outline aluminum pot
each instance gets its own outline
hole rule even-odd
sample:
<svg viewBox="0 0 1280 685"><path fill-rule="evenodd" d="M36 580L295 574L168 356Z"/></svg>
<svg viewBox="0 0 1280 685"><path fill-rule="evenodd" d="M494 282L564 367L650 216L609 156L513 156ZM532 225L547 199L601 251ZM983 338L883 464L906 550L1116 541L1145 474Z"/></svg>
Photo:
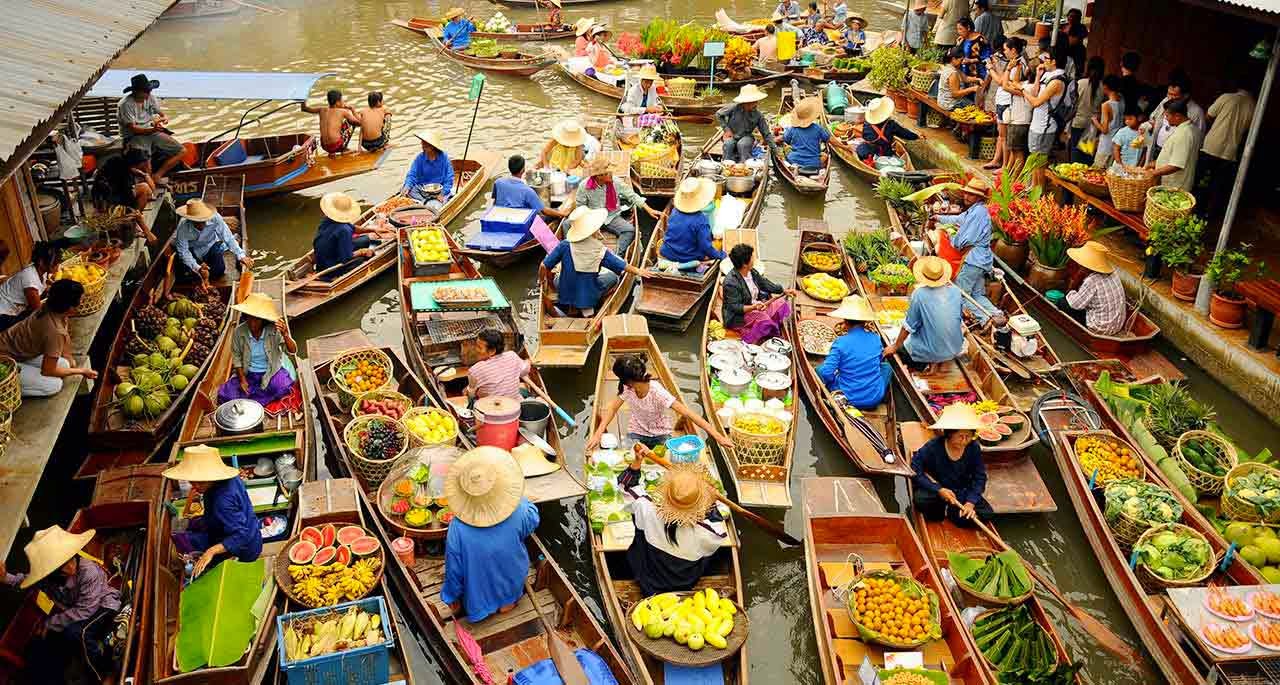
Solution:
<svg viewBox="0 0 1280 685"><path fill-rule="evenodd" d="M764 350L777 353L783 355L789 355L793 352L793 347L790 342L778 337L767 339L762 346Z"/></svg>
<svg viewBox="0 0 1280 685"><path fill-rule="evenodd" d="M749 364L749 357L743 353L727 352L721 352L711 356L708 362L712 369L718 372L730 369L738 369L747 367Z"/></svg>
<svg viewBox="0 0 1280 685"><path fill-rule="evenodd" d="M697 175L702 176L716 175L721 173L723 168L722 164L712 159L700 159L695 164L695 170Z"/></svg>
<svg viewBox="0 0 1280 685"><path fill-rule="evenodd" d="M761 396L765 401L776 398L784 401L791 387L791 378L789 374L772 371L765 371L756 376L755 381L761 392Z"/></svg>
<svg viewBox="0 0 1280 685"><path fill-rule="evenodd" d="M783 373L788 372L791 367L791 361L790 356L771 351L763 351L754 358L754 363L757 368L763 371L769 371Z"/></svg>
<svg viewBox="0 0 1280 685"><path fill-rule="evenodd" d="M747 194L752 192L756 185L756 179L753 174L748 176L726 176L724 182L724 187L728 192L736 194Z"/></svg>
<svg viewBox="0 0 1280 685"><path fill-rule="evenodd" d="M716 374L721 386L722 391L726 394L732 396L742 395L748 388L752 379L752 375L748 370L741 368L729 368L717 372Z"/></svg>
<svg viewBox="0 0 1280 685"><path fill-rule="evenodd" d="M219 433L223 435L240 435L260 431L265 417L265 409L259 402L249 399L234 399L220 405L215 412L214 421Z"/></svg>

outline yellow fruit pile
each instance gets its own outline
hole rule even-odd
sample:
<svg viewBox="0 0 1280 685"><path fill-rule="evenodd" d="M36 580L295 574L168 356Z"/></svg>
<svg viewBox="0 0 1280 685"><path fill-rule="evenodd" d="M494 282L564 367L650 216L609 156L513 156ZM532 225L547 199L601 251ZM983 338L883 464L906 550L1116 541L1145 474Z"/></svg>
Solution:
<svg viewBox="0 0 1280 685"><path fill-rule="evenodd" d="M907 643L920 643L930 636L933 622L928 594L920 597L911 597L894 578L868 577L858 583L851 603L855 620L871 631L898 642Z"/></svg>
<svg viewBox="0 0 1280 685"><path fill-rule="evenodd" d="M802 254L802 259L804 263L813 268L823 271L833 271L839 268L841 264L841 260L839 256L832 252L831 251L807 251Z"/></svg>
<svg viewBox="0 0 1280 685"><path fill-rule="evenodd" d="M376 573L382 561L377 557L369 557L357 561L349 566L339 563L334 563L322 566L308 565L290 565L287 570L294 583L293 592L301 602L313 608L332 606L344 600L354 600L362 598L368 594L376 582Z"/></svg>
<svg viewBox="0 0 1280 685"><path fill-rule="evenodd" d="M953 119L959 122L981 124L993 122L993 118L981 109L973 105L969 105L952 110L951 115Z"/></svg>
<svg viewBox="0 0 1280 685"><path fill-rule="evenodd" d="M741 414L734 418L734 426L739 430L758 435L779 435L785 431L785 427L781 420L761 414Z"/></svg>
<svg viewBox="0 0 1280 685"><path fill-rule="evenodd" d="M700 651L706 644L717 649L726 649L726 637L733 631L737 609L732 601L720 597L713 588L705 588L681 600L675 593L665 593L642 600L633 609L630 616L633 626L651 639L670 638L694 651Z"/></svg>
<svg viewBox="0 0 1280 685"><path fill-rule="evenodd" d="M434 408L425 413L412 416L403 421L410 433L425 443L430 444L437 444L452 443L458 433L458 426L453 417L438 409Z"/></svg>
<svg viewBox="0 0 1280 685"><path fill-rule="evenodd" d="M420 263L438 263L451 261L451 254L443 232L439 227L427 227L414 229L408 234L415 259Z"/></svg>
<svg viewBox="0 0 1280 685"><path fill-rule="evenodd" d="M723 323L718 320L711 320L708 324L707 330L708 336L711 340L720 340L725 338L725 329Z"/></svg>
<svg viewBox="0 0 1280 685"><path fill-rule="evenodd" d="M673 157L675 151L673 147L665 143L656 142L641 142L631 151L631 158L633 162L648 161L662 161Z"/></svg>
<svg viewBox="0 0 1280 685"><path fill-rule="evenodd" d="M383 387L387 380L387 371L379 365L365 360L358 361L355 368L345 372L343 378L349 390L356 393L368 392Z"/></svg>
<svg viewBox="0 0 1280 685"><path fill-rule="evenodd" d="M1140 475L1137 460L1128 446L1112 440L1087 435L1078 439L1075 444L1075 449L1085 476L1091 477L1096 468L1098 473L1096 482L1100 484L1119 478L1132 478Z"/></svg>
<svg viewBox="0 0 1280 685"><path fill-rule="evenodd" d="M53 280L68 279L73 280L87 286L96 283L105 277L105 271L100 267L95 264L76 264L69 267L59 267Z"/></svg>
<svg viewBox="0 0 1280 685"><path fill-rule="evenodd" d="M352 606L340 616L334 611L326 621L310 617L292 620L285 626L284 641L287 661L295 661L377 644L384 640L379 628L381 617Z"/></svg>
<svg viewBox="0 0 1280 685"><path fill-rule="evenodd" d="M803 277L800 282L805 292L817 299L834 302L840 300L849 295L849 287L845 282L824 273L819 273Z"/></svg>

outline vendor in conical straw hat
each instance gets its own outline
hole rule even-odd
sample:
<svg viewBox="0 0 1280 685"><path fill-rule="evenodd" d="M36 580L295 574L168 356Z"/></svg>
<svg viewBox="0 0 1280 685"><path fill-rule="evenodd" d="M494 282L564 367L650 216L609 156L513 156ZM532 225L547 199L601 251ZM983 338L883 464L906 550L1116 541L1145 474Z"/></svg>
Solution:
<svg viewBox="0 0 1280 685"><path fill-rule="evenodd" d="M174 544L182 554L200 554L192 572L198 576L211 565L232 558L245 562L255 561L262 552L262 539L259 522L238 469L225 463L216 448L205 445L193 445L182 450L178 464L165 470L162 474L168 479L190 483L190 491L182 515L190 519L187 531L173 534ZM199 510L195 503L198 497L200 501Z"/></svg>
<svg viewBox="0 0 1280 685"><path fill-rule="evenodd" d="M491 446L481 446L467 452L451 465L445 479L445 496L456 517L449 526L445 546L445 576L440 597L458 615L465 615L470 622L477 623L495 613L512 610L524 591L523 584L531 565L524 541L537 529L540 519L538 510L524 495L525 480L520 467L509 451Z"/></svg>
<svg viewBox="0 0 1280 685"><path fill-rule="evenodd" d="M991 507L984 498L987 476L980 445L974 440L978 431L992 428L985 424L970 404L958 402L945 407L930 428L938 434L915 452L911 458L914 491L912 504L927 520L936 521L946 519L961 527L973 527L975 520L989 521L995 515Z"/></svg>
<svg viewBox="0 0 1280 685"><path fill-rule="evenodd" d="M231 335L232 364L231 377L219 387L218 400L220 404L235 399L249 399L265 406L289 396L295 386L296 374L288 355L296 354L297 346L281 313L279 304L265 293L253 293L232 307L241 314L241 321Z"/></svg>
<svg viewBox="0 0 1280 685"><path fill-rule="evenodd" d="M24 549L28 562L28 573L9 573L0 560L0 577L6 585L26 590L35 586L55 602L52 612L31 627L33 639L24 652L27 677L22 682L60 682L69 660L78 660L82 654L88 658L87 664L98 681L107 682L116 671L115 652L105 643L121 607L120 591L110 584L110 576L98 562L81 553L94 536L94 529L73 534L54 524L38 531Z"/></svg>
<svg viewBox="0 0 1280 685"><path fill-rule="evenodd" d="M915 288L910 297L907 312L900 331L895 341L884 350L884 357L901 352L907 353L904 361L916 369L925 368L925 374L936 372L941 365L951 361L962 353L964 346L964 326L962 316L962 297L959 290L951 283L951 266L940 257L926 256L916 260L912 269L915 280Z"/></svg>
<svg viewBox="0 0 1280 685"><path fill-rule="evenodd" d="M364 212L359 202L344 192L330 192L321 197L320 208L324 218L317 228L313 243L314 268L316 273L325 272L319 279L327 282L335 280L375 254L373 247L380 242L367 232L357 235L355 224ZM389 232L377 232L379 238L388 239L396 238Z"/></svg>
<svg viewBox="0 0 1280 685"><path fill-rule="evenodd" d="M565 221L568 227L564 239L543 260L540 270L540 280L550 280L555 269L559 266L559 272L555 274L553 283L556 293L556 303L560 316L592 316L605 295L619 283L621 275L626 272L642 277L649 273L630 264L605 245L601 231L608 213L605 209L591 209L579 204ZM592 160L589 166L601 161L607 166L607 159Z"/></svg>
<svg viewBox="0 0 1280 685"><path fill-rule="evenodd" d="M566 173L574 173L580 170L586 160L593 157L600 149L600 142L586 130L577 119L567 119L556 123L552 128L550 140L544 145L537 163L539 169L551 168Z"/></svg>
<svg viewBox="0 0 1280 685"><path fill-rule="evenodd" d="M245 252L225 220L209 205L194 197L175 210L180 218L173 237L174 250L177 256L178 278L187 281L198 281L203 276L216 281L225 274L226 266L223 256L224 252L232 252L243 269L252 269L254 262Z"/></svg>
<svg viewBox="0 0 1280 685"><path fill-rule="evenodd" d="M814 173L824 165L826 158L826 143L830 137L830 130L818 123L823 106L819 98L815 96L801 100L789 114L784 116L781 124L785 129L781 139L774 142L789 144L792 148L787 157L788 162L804 172Z"/></svg>
<svg viewBox="0 0 1280 685"><path fill-rule="evenodd" d="M726 162L745 162L754 158L753 151L756 144L755 135L759 134L765 146L776 152L776 144L766 119L757 106L768 96L756 84L749 84L743 87L731 103L717 111L716 117L721 129L723 144L723 157Z"/></svg>
<svg viewBox="0 0 1280 685"><path fill-rule="evenodd" d="M834 392L841 392L849 404L857 409L872 409L882 403L892 377L892 368L883 358L884 345L876 324L876 316L865 298L858 295L845 297L837 309L827 313L829 317L847 322L847 331L835 340L818 372L826 387Z"/></svg>
<svg viewBox="0 0 1280 685"><path fill-rule="evenodd" d="M634 81L625 94L623 99L619 106L619 112L626 114L661 113L666 109L658 92L658 87L663 81L653 64L644 64L635 76Z"/></svg>
<svg viewBox="0 0 1280 685"><path fill-rule="evenodd" d="M605 22L599 22L591 27L587 34L589 41L587 49L587 56L590 63L590 70L587 75L593 76L598 73L604 72L614 61L613 54L606 44L612 35Z"/></svg>
<svg viewBox="0 0 1280 685"><path fill-rule="evenodd" d="M659 253L661 259L674 264L672 268L692 272L701 264L727 258L726 254L714 246L710 217L715 208L716 185L708 178L689 176L678 186L672 202L673 208L668 214L666 229Z"/></svg>
<svg viewBox="0 0 1280 685"><path fill-rule="evenodd" d="M445 47L453 50L462 51L470 46L471 34L477 30L474 22L466 14L465 10L460 7L453 7L444 14L445 23L441 36L441 42Z"/></svg>
<svg viewBox="0 0 1280 685"><path fill-rule="evenodd" d="M443 148L444 142L440 133L432 128L414 131L413 136L421 142L421 151L415 158L402 186L401 193L422 203L434 212L439 213L454 191L455 178L451 160Z"/></svg>
<svg viewBox="0 0 1280 685"><path fill-rule="evenodd" d="M590 43L589 39L587 35L590 29L595 23L594 17L585 17L577 20L573 25L575 33L575 44L574 57L587 57L587 50Z"/></svg>
<svg viewBox="0 0 1280 685"><path fill-rule="evenodd" d="M549 30L559 30L563 27L562 14L562 0L538 0L538 5L548 12L546 27Z"/></svg>
<svg viewBox="0 0 1280 685"><path fill-rule="evenodd" d="M636 227L630 219L632 213L629 209L634 208L644 212L657 221L661 213L649 206L645 198L634 190L629 181L619 179L618 175L626 173L625 168L619 169L617 164L601 155L590 159L583 170L584 177L575 194L576 206L607 210L607 215L602 229L618 237L616 252L625 259L629 252L629 247L635 239Z"/></svg>
<svg viewBox="0 0 1280 685"><path fill-rule="evenodd" d="M917 140L919 136L901 125L893 118L894 106L892 99L886 95L872 100L868 103L861 132L862 143L855 148L855 154L861 159L874 166L876 157L897 157L893 144L895 139L906 140Z"/></svg>
<svg viewBox="0 0 1280 685"><path fill-rule="evenodd" d="M1103 244L1092 240L1079 247L1068 248L1067 253L1071 261L1078 267L1071 279L1072 288L1057 305L1093 332L1103 335L1116 335L1124 329L1127 316L1126 296L1121 282L1110 257L1110 250Z"/></svg>

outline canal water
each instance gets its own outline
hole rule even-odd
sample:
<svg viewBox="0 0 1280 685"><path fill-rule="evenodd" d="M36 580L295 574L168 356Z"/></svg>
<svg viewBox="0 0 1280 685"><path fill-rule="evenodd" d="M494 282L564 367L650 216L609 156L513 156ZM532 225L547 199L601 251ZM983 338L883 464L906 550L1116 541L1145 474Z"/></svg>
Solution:
<svg viewBox="0 0 1280 685"><path fill-rule="evenodd" d="M381 90L392 113L393 150L380 170L303 192L250 202L248 213L251 247L261 276L273 276L308 249L320 217L318 199L322 193L342 189L372 204L396 191L418 146L408 132L427 126L442 130L450 156L461 157L474 113L466 89L473 72L434 54L423 38L387 23L390 19L441 15L453 3L382 0L258 0L268 11L245 8L229 19L156 23L113 66L141 70L199 70L327 72L313 94L317 103L328 88L342 88L349 103L362 106L368 90ZM751 620L751 678L760 683L817 683L821 680L801 550L784 548L745 522L739 524L747 607ZM1058 513L999 520L1001 531L1023 555L1046 572L1073 601L1108 624L1135 645L1139 644L1090 550L1052 460L1042 447L1034 457L1059 506ZM548 69L530 79L489 76L471 134L471 149L534 156L558 118L611 111L613 104ZM865 182L839 165L825 200L804 198L774 185L759 224L764 271L777 280L790 273L799 218L825 219L835 233L886 224L885 209ZM380 342L399 344L401 336L394 274L389 274L294 327L298 339L358 327ZM568 23L584 15L607 20L616 31L638 31L651 17L666 16L710 23L719 6L739 21L768 15L775 3L635 0L565 7ZM600 613L581 503L546 506L540 534L580 591ZM794 506L783 518L790 532L799 535L802 528L799 485L802 477L859 475L802 402L796 406L799 434L792 479ZM1075 659L1085 662L1088 682L1118 684L1159 682L1158 675L1112 660L1051 600L1045 603ZM544 373L556 401L577 417L580 426L564 438L572 465L579 467L598 352L579 370ZM169 101L165 104L173 128L185 139L203 139L234 126L250 102ZM1277 436L1272 424L1192 368L1192 385L1233 419L1230 426L1255 451ZM494 272L532 342L536 336L535 261ZM690 404L698 404L697 327L685 335L656 335ZM315 129L314 118L289 109L247 129L252 134ZM875 31L896 27L899 19L878 3L854 0L850 11L861 11ZM481 20L501 9L513 22L533 20L536 12L474 1L466 8ZM880 479L876 485L888 510L902 511L907 503L905 483ZM430 652L415 651L415 669L419 682L441 682L440 672ZM1065 358L1083 358L1081 351L1059 335L1053 341ZM685 126L686 145L699 145L711 129ZM464 220L473 220L483 208L478 201ZM766 110L776 107L776 97L764 102ZM1165 354L1185 365L1170 348Z"/></svg>

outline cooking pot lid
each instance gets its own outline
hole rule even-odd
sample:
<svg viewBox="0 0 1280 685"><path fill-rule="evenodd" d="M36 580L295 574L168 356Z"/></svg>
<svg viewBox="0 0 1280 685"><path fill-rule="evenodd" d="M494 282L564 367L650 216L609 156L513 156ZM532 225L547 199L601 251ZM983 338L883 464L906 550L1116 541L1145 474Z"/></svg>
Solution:
<svg viewBox="0 0 1280 685"><path fill-rule="evenodd" d="M774 371L766 371L758 375L755 379L758 386L765 389L776 390L780 390L788 388L791 384L790 375Z"/></svg>
<svg viewBox="0 0 1280 685"><path fill-rule="evenodd" d="M768 340L763 344L763 348L768 351L786 355L792 351L792 346L788 341L775 337Z"/></svg>
<svg viewBox="0 0 1280 685"><path fill-rule="evenodd" d="M249 399L235 399L224 403L217 408L215 415L216 425L225 430L236 431L251 429L261 423L265 415L264 407L259 402Z"/></svg>
<svg viewBox="0 0 1280 685"><path fill-rule="evenodd" d="M717 376L722 383L733 385L740 385L749 383L752 377L750 372L743 368L726 368L717 372Z"/></svg>
<svg viewBox="0 0 1280 685"><path fill-rule="evenodd" d="M763 368L769 371L782 371L790 368L791 362L788 356L771 351L763 351L755 357L755 364L759 367Z"/></svg>
<svg viewBox="0 0 1280 685"><path fill-rule="evenodd" d="M515 399L499 396L489 396L476 401L473 409L483 415L498 416L512 414L518 414L520 410L520 404Z"/></svg>
<svg viewBox="0 0 1280 685"><path fill-rule="evenodd" d="M742 354L730 352L723 352L715 354L709 359L709 363L713 369L721 370L728 369L743 368L747 363Z"/></svg>
<svg viewBox="0 0 1280 685"><path fill-rule="evenodd" d="M738 340L729 339L711 341L707 345L707 349L710 354L715 355L723 352L734 353L741 351L745 352L745 344Z"/></svg>

